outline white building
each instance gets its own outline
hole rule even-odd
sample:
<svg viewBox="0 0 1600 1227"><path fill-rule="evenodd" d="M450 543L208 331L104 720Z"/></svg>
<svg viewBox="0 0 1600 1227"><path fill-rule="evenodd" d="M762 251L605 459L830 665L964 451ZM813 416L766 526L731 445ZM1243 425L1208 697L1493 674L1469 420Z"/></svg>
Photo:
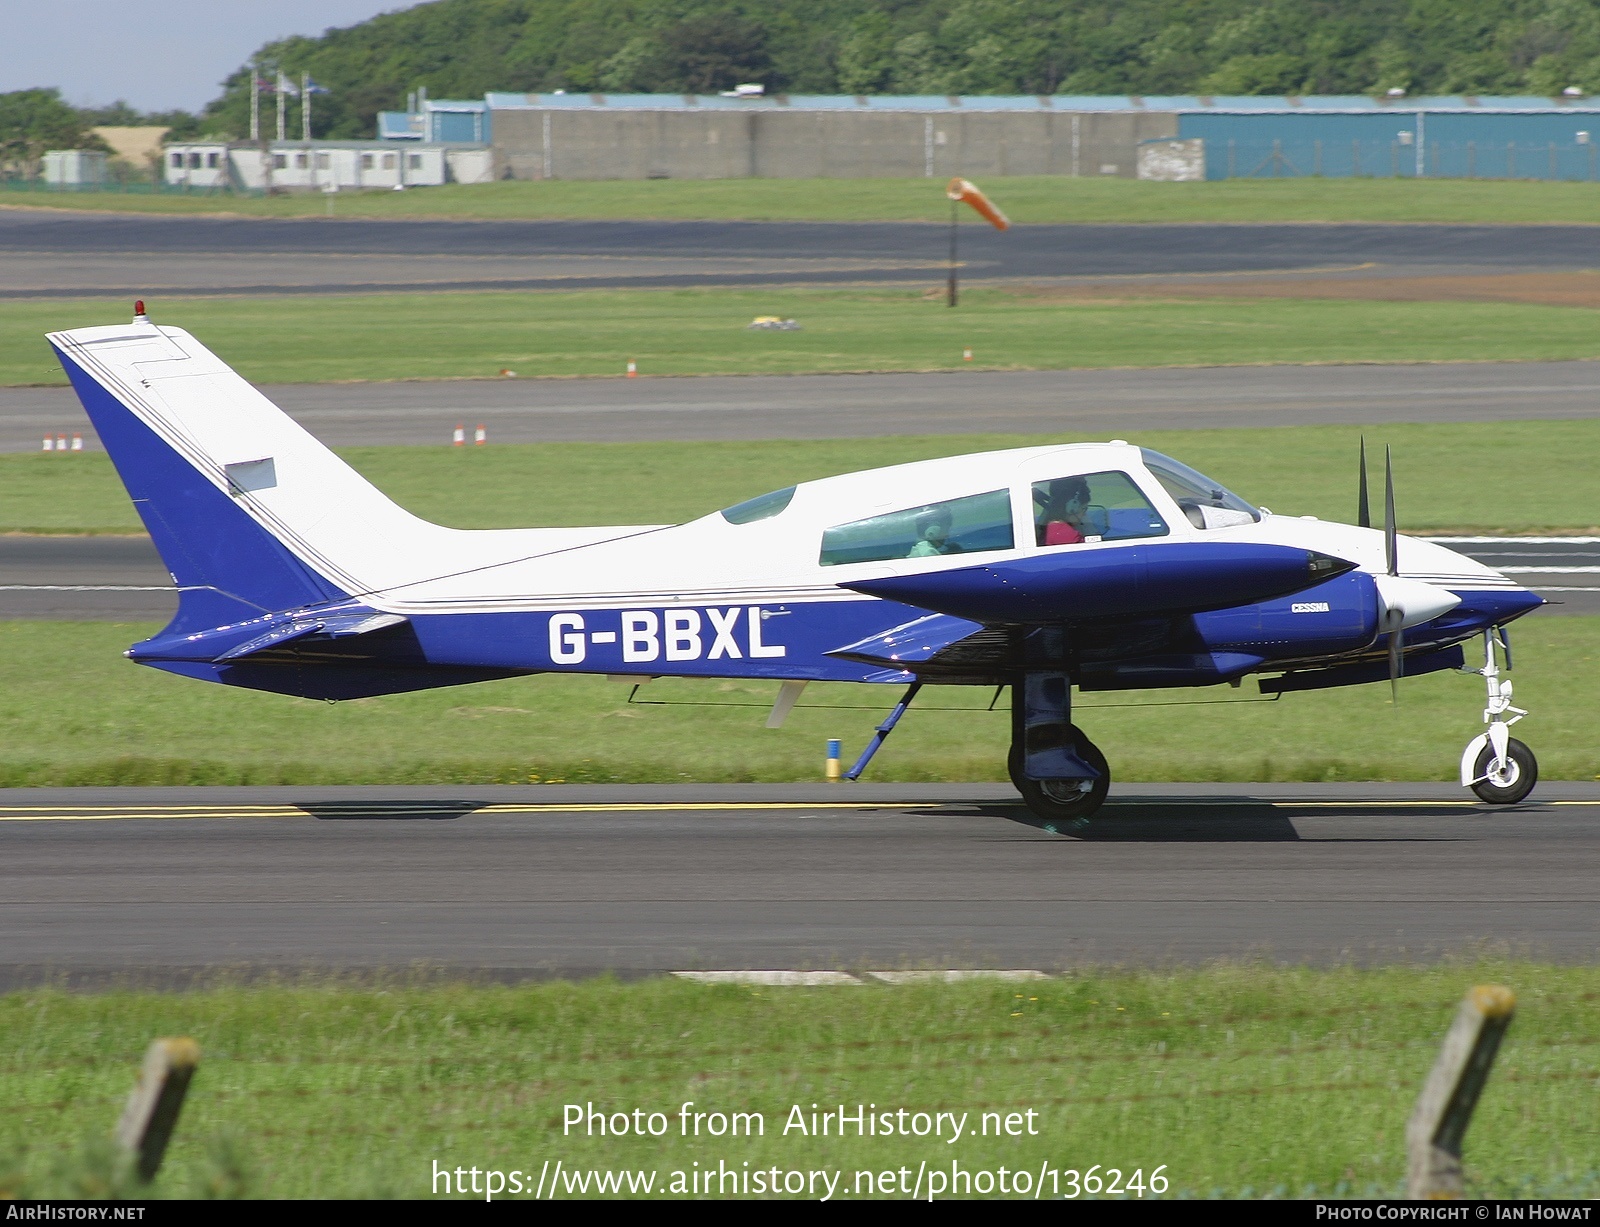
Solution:
<svg viewBox="0 0 1600 1227"><path fill-rule="evenodd" d="M45 183L55 185L99 185L107 180L107 156L103 152L87 150L46 151L43 158L43 172Z"/></svg>
<svg viewBox="0 0 1600 1227"><path fill-rule="evenodd" d="M195 141L167 143L163 160L166 183L204 189L315 191L378 189L492 181L493 155L487 146L420 144L398 148L390 141L297 141L269 142L264 157L262 147L248 142Z"/></svg>

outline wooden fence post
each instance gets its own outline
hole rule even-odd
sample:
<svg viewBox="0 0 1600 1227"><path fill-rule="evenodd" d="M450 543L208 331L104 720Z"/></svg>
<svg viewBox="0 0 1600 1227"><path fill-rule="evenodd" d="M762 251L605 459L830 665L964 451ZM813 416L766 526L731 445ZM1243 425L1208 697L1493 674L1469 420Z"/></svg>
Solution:
<svg viewBox="0 0 1600 1227"><path fill-rule="evenodd" d="M133 1156L139 1180L147 1182L154 1177L176 1124L188 1085L199 1060L199 1046L189 1037L153 1040L146 1054L142 1071L116 1129L116 1142Z"/></svg>
<svg viewBox="0 0 1600 1227"><path fill-rule="evenodd" d="M1507 987L1492 985L1473 987L1464 998L1407 1125L1408 1169L1408 1197L1415 1199L1450 1199L1462 1193L1462 1140L1504 1034L1514 1014L1515 996Z"/></svg>

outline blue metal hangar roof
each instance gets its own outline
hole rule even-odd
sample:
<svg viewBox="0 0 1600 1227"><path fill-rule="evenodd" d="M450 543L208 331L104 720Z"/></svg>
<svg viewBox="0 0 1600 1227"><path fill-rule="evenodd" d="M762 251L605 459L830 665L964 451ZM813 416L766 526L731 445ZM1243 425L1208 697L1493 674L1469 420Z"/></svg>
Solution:
<svg viewBox="0 0 1600 1227"><path fill-rule="evenodd" d="M1373 97L1364 95L1284 97L1255 96L911 95L769 95L732 97L717 95L551 93L488 92L482 101L428 100L430 110L594 109L641 110L768 110L932 112L985 111L1154 112L1204 114L1378 114L1399 112L1518 113L1600 113L1600 99L1587 97L1495 96L1431 96Z"/></svg>

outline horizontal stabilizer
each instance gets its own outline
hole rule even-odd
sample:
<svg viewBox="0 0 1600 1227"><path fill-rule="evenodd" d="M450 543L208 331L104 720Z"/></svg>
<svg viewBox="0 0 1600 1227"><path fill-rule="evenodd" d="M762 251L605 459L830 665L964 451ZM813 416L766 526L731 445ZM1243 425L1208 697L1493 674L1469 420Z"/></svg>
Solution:
<svg viewBox="0 0 1600 1227"><path fill-rule="evenodd" d="M406 624L407 618L366 608L345 607L318 614L296 611L186 634L165 634L133 646L126 655L137 661L190 661L227 664L308 638L333 640L362 635Z"/></svg>

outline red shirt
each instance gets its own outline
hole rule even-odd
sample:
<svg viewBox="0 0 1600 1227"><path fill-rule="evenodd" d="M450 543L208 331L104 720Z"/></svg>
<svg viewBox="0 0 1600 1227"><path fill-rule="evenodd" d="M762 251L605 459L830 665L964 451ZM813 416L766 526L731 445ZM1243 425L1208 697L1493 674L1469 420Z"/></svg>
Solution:
<svg viewBox="0 0 1600 1227"><path fill-rule="evenodd" d="M1046 523L1043 544L1047 546L1082 543L1085 539L1084 534L1072 524L1064 521L1054 521Z"/></svg>

